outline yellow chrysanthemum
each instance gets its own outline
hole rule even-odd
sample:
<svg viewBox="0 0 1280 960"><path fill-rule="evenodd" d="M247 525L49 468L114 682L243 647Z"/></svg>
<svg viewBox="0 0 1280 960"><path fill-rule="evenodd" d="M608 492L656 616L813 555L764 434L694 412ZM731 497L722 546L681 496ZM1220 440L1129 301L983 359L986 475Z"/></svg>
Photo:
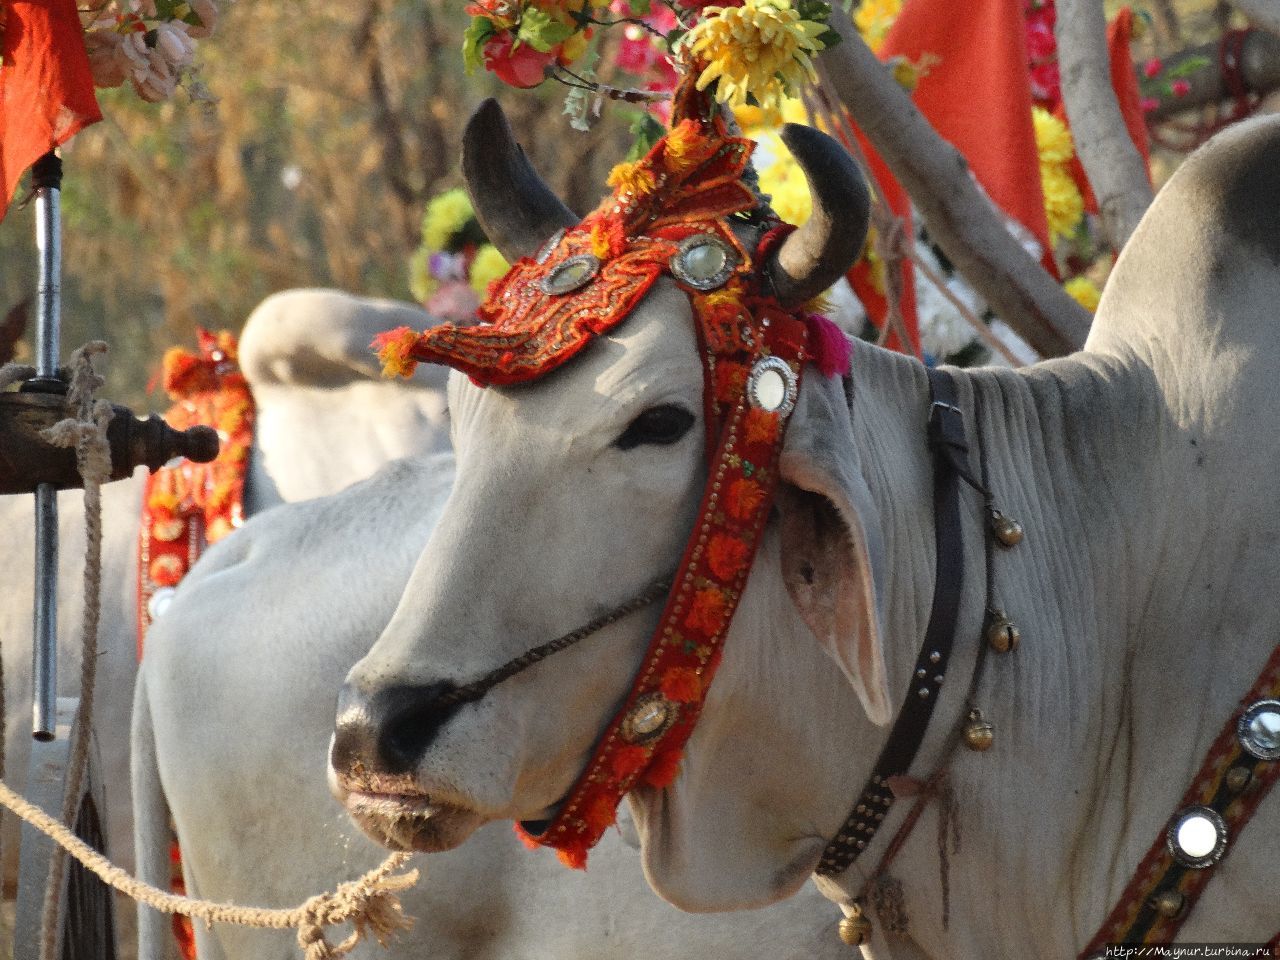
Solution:
<svg viewBox="0 0 1280 960"><path fill-rule="evenodd" d="M716 99L733 107L745 104L749 96L753 96L763 110L780 109L785 94L796 90L806 80L817 81L812 56L825 48L818 38L827 28L822 24L802 19L789 0L746 0L741 7L726 8L715 6L704 7L705 18L690 31L686 39L694 55L707 64L696 82L701 91L716 82Z"/></svg>
<svg viewBox="0 0 1280 960"><path fill-rule="evenodd" d="M1069 163L1075 155L1073 141L1068 127L1060 119L1041 107L1035 105L1032 110L1035 138L1041 163L1059 165Z"/></svg>
<svg viewBox="0 0 1280 960"><path fill-rule="evenodd" d="M1078 276L1067 281L1064 285L1064 290L1083 307L1091 313L1095 312L1100 301L1101 292L1095 283L1086 276Z"/></svg>
<svg viewBox="0 0 1280 960"><path fill-rule="evenodd" d="M763 151L775 159L759 172L760 189L770 196L772 209L785 221L798 226L806 222L812 212L812 203L807 180L803 172L777 134L765 134L760 137Z"/></svg>
<svg viewBox="0 0 1280 960"><path fill-rule="evenodd" d="M428 204L422 223L423 244L431 252L446 250L449 239L465 228L468 222L474 215L470 201L463 189L457 188L445 192L433 198Z"/></svg>
<svg viewBox="0 0 1280 960"><path fill-rule="evenodd" d="M1044 194L1046 214L1052 240L1072 235L1083 217L1084 205L1082 196L1073 178L1063 167L1041 165L1041 177Z"/></svg>
<svg viewBox="0 0 1280 960"><path fill-rule="evenodd" d="M613 168L607 178L607 184L611 187L631 194L637 197L645 196L655 189L656 183L653 173L640 161L629 163L620 163Z"/></svg>
<svg viewBox="0 0 1280 960"><path fill-rule="evenodd" d="M1083 198L1068 166L1074 157L1074 147L1069 129L1061 120L1042 108L1033 106L1033 123L1040 164L1041 181L1051 241L1074 234L1084 215Z"/></svg>
<svg viewBox="0 0 1280 960"><path fill-rule="evenodd" d="M862 0L853 17L854 24L872 51L878 51L901 9L902 0Z"/></svg>
<svg viewBox="0 0 1280 960"><path fill-rule="evenodd" d="M489 285L495 280L503 276L511 267L495 246L487 243L479 248L471 265L469 279L470 286L482 299L486 296Z"/></svg>

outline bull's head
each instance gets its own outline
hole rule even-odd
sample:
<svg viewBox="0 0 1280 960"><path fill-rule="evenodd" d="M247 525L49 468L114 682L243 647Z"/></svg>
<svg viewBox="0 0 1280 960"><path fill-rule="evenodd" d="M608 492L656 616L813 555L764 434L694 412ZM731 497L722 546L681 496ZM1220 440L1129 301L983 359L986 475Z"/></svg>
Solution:
<svg viewBox="0 0 1280 960"><path fill-rule="evenodd" d="M344 687L331 759L335 790L364 830L391 847L431 850L451 849L488 820L543 822L554 819L630 690L662 613L658 604L609 621L576 644L530 666L521 654L592 621L678 570L704 493L719 489L707 443L717 443L716 410L737 405L743 382L710 373L706 299L671 262L695 235L714 234L763 310L797 309L843 275L862 246L868 199L860 173L844 149L819 131L790 126L783 137L807 175L814 201L811 220L782 239L740 178L745 158L709 193L707 175L646 211L622 189L582 226L531 169L495 103L488 103L473 117L464 142L464 172L479 220L515 268L489 301L493 325L416 340L412 358L445 360L471 376L453 375L449 396L457 461L457 483L392 620ZM797 782L789 762L800 755L844 754L848 731L887 721L889 710L878 603L882 552L877 515L856 457L843 377L811 371L803 382L780 449L773 513L764 510L754 566L732 622L718 674L674 780L639 779L629 795L642 837L647 872L657 891L689 909L722 909L764 903L795 891L844 817L856 774L835 763L813 781ZM456 691L513 661L520 670L462 699ZM541 315L557 311L554 329L537 328ZM814 715L837 724L836 740ZM842 668L832 672L821 648Z"/></svg>

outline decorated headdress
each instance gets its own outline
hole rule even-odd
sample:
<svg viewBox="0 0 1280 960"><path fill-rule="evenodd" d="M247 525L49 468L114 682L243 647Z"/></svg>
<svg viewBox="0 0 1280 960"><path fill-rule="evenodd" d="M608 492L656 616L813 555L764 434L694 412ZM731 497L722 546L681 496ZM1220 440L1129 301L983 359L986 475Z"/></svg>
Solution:
<svg viewBox="0 0 1280 960"><path fill-rule="evenodd" d="M580 223L534 173L495 102L487 101L471 120L464 141L463 170L480 224L514 267L491 286L477 326L444 324L420 333L401 327L374 340L388 372L409 374L417 362L446 363L485 387L533 382L553 372L626 318L661 276L668 276L689 295L704 366L710 474L697 520L655 633L623 708L607 727L573 790L550 824L521 826L527 842L557 848L565 862L576 867L614 819L620 799L637 784L670 786L720 658L722 646L771 507L786 420L795 402L804 363L813 360L825 375L848 372L848 342L830 322L802 308L838 278L859 253L865 232L868 199L861 174L846 151L822 132L792 125L782 135L810 181L815 210L806 225L796 230L776 220L751 184L748 166L753 143L731 133L712 99L695 88L696 69L677 92L670 129L641 160L615 168L609 180L614 192Z"/></svg>

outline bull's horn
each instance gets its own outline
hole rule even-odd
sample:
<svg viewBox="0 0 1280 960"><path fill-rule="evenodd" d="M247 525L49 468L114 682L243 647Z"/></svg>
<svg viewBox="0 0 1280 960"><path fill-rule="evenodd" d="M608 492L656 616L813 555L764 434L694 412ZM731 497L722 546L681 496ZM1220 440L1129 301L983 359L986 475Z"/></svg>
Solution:
<svg viewBox="0 0 1280 960"><path fill-rule="evenodd" d="M573 226L579 220L542 180L515 139L502 109L493 98L485 100L470 118L463 137L462 168L465 182L478 222L490 241L512 263L524 256L533 256L558 229Z"/></svg>
<svg viewBox="0 0 1280 960"><path fill-rule="evenodd" d="M805 174L812 197L811 218L785 240L766 269L778 298L784 304L800 304L822 293L846 273L862 251L868 225L869 197L865 181L858 165L844 148L829 136L813 128L794 124L786 124L780 136Z"/></svg>

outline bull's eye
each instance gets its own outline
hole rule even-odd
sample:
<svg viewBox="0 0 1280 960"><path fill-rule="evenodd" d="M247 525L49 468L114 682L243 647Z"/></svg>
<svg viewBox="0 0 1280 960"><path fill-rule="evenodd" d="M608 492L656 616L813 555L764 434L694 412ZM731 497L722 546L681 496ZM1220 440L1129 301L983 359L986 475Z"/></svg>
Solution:
<svg viewBox="0 0 1280 960"><path fill-rule="evenodd" d="M665 404L648 409L637 416L615 442L615 446L624 451L643 445L671 445L680 440L695 422L695 415L683 407L672 404Z"/></svg>

